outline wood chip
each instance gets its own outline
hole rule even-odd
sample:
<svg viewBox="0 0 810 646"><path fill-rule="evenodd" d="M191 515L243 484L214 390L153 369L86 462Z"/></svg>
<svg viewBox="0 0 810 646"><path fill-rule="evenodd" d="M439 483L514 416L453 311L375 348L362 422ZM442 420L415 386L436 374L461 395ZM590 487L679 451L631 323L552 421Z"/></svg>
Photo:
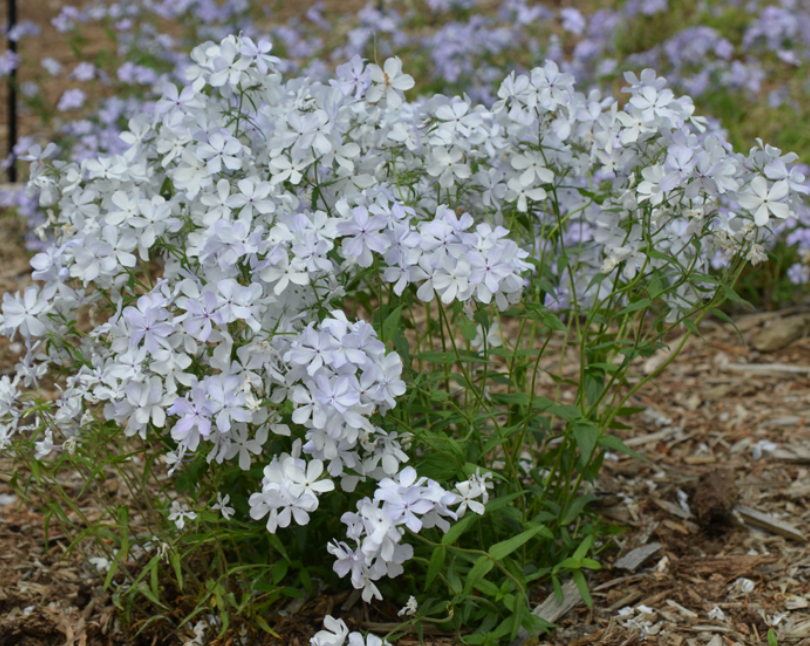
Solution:
<svg viewBox="0 0 810 646"><path fill-rule="evenodd" d="M807 498L810 494L810 484L801 485L794 482L792 486L780 493L786 497L794 500Z"/></svg>
<svg viewBox="0 0 810 646"><path fill-rule="evenodd" d="M684 615L689 618L697 618L698 614L682 606L676 602L670 599L666 600L667 605L674 608L680 612Z"/></svg>
<svg viewBox="0 0 810 646"><path fill-rule="evenodd" d="M677 572L689 573L689 575L708 576L716 574L721 576L728 580L735 579L748 574L756 568L765 564L774 563L779 559L777 554L759 555L737 554L714 557L685 557L672 562L673 568Z"/></svg>
<svg viewBox="0 0 810 646"><path fill-rule="evenodd" d="M784 639L801 639L810 637L810 620L795 624L793 626L788 628L783 634Z"/></svg>
<svg viewBox="0 0 810 646"><path fill-rule="evenodd" d="M778 363L770 363L764 364L760 363L752 364L738 364L726 363L721 365L722 368L733 372L748 373L763 376L770 376L779 377L801 375L810 375L810 367L806 366L800 366Z"/></svg>
<svg viewBox="0 0 810 646"><path fill-rule="evenodd" d="M678 532L685 535L689 535L691 533L689 528L675 521L669 519L663 520L663 525L668 528ZM698 529L697 525L693 525L694 529Z"/></svg>
<svg viewBox="0 0 810 646"><path fill-rule="evenodd" d="M772 352L786 347L806 334L810 329L810 317L806 314L800 314L776 319L759 331L751 340L751 345L760 352Z"/></svg>
<svg viewBox="0 0 810 646"><path fill-rule="evenodd" d="M601 637L604 633L606 629L601 629L592 634L586 635L578 639L575 639L569 642L568 646L585 646L594 642Z"/></svg>
<svg viewBox="0 0 810 646"><path fill-rule="evenodd" d="M687 520L694 517L691 513L686 511L678 505L672 502L655 497L651 497L652 502L665 511L682 519Z"/></svg>
<svg viewBox="0 0 810 646"><path fill-rule="evenodd" d="M667 440L677 432L674 428L667 428L666 429L642 436L629 438L624 440L625 445L633 447L634 446L641 446L652 443Z"/></svg>
<svg viewBox="0 0 810 646"><path fill-rule="evenodd" d="M773 460L797 464L810 464L810 448L805 446L780 446L771 451L766 452L767 457Z"/></svg>
<svg viewBox="0 0 810 646"><path fill-rule="evenodd" d="M643 594L639 589L635 591L630 593L621 598L609 606L609 610L614 611L618 610L629 605L631 605L642 598Z"/></svg>
<svg viewBox="0 0 810 646"><path fill-rule="evenodd" d="M807 311L807 305L800 305L776 311L747 314L735 319L735 325L740 332L745 332L754 328L768 321L798 313Z"/></svg>
<svg viewBox="0 0 810 646"><path fill-rule="evenodd" d="M690 465L713 464L717 462L716 456L712 455L694 455L692 456L686 456L683 458L683 462Z"/></svg>
<svg viewBox="0 0 810 646"><path fill-rule="evenodd" d="M614 563L612 567L634 571L649 557L661 550L662 546L661 543L655 542L634 549L623 556Z"/></svg>
<svg viewBox="0 0 810 646"><path fill-rule="evenodd" d="M565 583L562 588L563 594L563 602L559 603L555 594L550 594L545 601L536 607L532 612L532 614L551 623L555 623L560 618L577 605L582 602L582 597L573 579ZM526 629L521 628L518 633L516 639L511 642L509 646L523 646L532 636Z"/></svg>
<svg viewBox="0 0 810 646"><path fill-rule="evenodd" d="M735 505L732 510L740 515L745 522L751 525L770 531L783 537L802 542L806 540L803 534L795 527L773 516L743 505Z"/></svg>
<svg viewBox="0 0 810 646"><path fill-rule="evenodd" d="M805 597L793 595L788 595L785 600L785 605L786 609L791 610L804 609L809 607L810 605Z"/></svg>

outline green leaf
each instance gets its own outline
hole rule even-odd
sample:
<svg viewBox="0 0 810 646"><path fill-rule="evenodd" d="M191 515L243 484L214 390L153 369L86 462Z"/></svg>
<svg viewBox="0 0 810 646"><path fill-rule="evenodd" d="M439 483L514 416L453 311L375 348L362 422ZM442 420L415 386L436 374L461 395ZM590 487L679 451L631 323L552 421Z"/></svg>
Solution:
<svg viewBox="0 0 810 646"><path fill-rule="evenodd" d="M526 606L522 594L516 601L513 617L513 625L510 636L510 640L514 640L516 637L523 622L523 618L526 613Z"/></svg>
<svg viewBox="0 0 810 646"><path fill-rule="evenodd" d="M637 414L642 412L646 410L646 407L622 407L616 412L616 416L628 416Z"/></svg>
<svg viewBox="0 0 810 646"><path fill-rule="evenodd" d="M477 326L474 322L469 320L465 317L462 317L461 323L460 327L461 327L462 336L468 341L472 341L476 338L477 334Z"/></svg>
<svg viewBox="0 0 810 646"><path fill-rule="evenodd" d="M274 585L279 585L286 575L289 569L289 565L288 561L284 560L277 560L273 565L271 570L271 574Z"/></svg>
<svg viewBox="0 0 810 646"><path fill-rule="evenodd" d="M652 300L648 298L644 298L630 304L618 312L617 312L615 316L618 317L646 308L650 307L652 304Z"/></svg>
<svg viewBox="0 0 810 646"><path fill-rule="evenodd" d="M587 504L592 501L597 499L597 496L587 495L576 497L568 506L560 521L561 526L566 526L574 522Z"/></svg>
<svg viewBox="0 0 810 646"><path fill-rule="evenodd" d="M108 572L103 585L103 590L108 590L111 583L114 577L118 567L118 563L117 559L113 559L113 560L110 564ZM147 568L155 563L160 559L156 555L150 562Z"/></svg>
<svg viewBox="0 0 810 646"><path fill-rule="evenodd" d="M498 587L493 583L485 579L481 579L477 581L474 587L477 590L490 597L496 597L500 591Z"/></svg>
<svg viewBox="0 0 810 646"><path fill-rule="evenodd" d="M268 540L271 545L286 561L290 562L290 558L283 544L279 538L277 534L267 533L266 536Z"/></svg>
<svg viewBox="0 0 810 646"><path fill-rule="evenodd" d="M251 618L261 629L275 638L281 639L280 635L279 635L272 629L264 618L257 614L254 614Z"/></svg>
<svg viewBox="0 0 810 646"><path fill-rule="evenodd" d="M529 404L532 400L531 395L524 393L500 394L494 393L490 395L494 403L512 404L524 405Z"/></svg>
<svg viewBox="0 0 810 646"><path fill-rule="evenodd" d="M444 481L453 478L459 470L459 464L445 453L432 453L418 464L417 471L419 474L437 481Z"/></svg>
<svg viewBox="0 0 810 646"><path fill-rule="evenodd" d="M471 513L465 516L462 520L453 525L442 537L441 544L446 547L453 545L464 532L468 530L473 523L477 520L477 514Z"/></svg>
<svg viewBox="0 0 810 646"><path fill-rule="evenodd" d="M582 411L577 407L572 405L558 404L547 398L542 396L533 398L531 402L532 407L539 409L542 412L548 412L565 420L571 422L582 417Z"/></svg>
<svg viewBox="0 0 810 646"><path fill-rule="evenodd" d="M435 548L431 556L426 577L425 589L427 592L443 566L446 556L446 550L444 546L440 546Z"/></svg>
<svg viewBox="0 0 810 646"><path fill-rule="evenodd" d="M720 288L725 298L731 301L745 306L750 309L755 309L753 305L748 301L742 298L732 289L728 285L720 283Z"/></svg>
<svg viewBox="0 0 810 646"><path fill-rule="evenodd" d="M184 583L180 558L178 553L173 550L169 550L168 554L170 562L174 569L178 584L179 589L182 593L183 589Z"/></svg>
<svg viewBox="0 0 810 646"><path fill-rule="evenodd" d="M598 443L603 448L619 452L642 461L651 466L655 466L648 459L627 446L621 439L615 436L606 434L599 438Z"/></svg>
<svg viewBox="0 0 810 646"><path fill-rule="evenodd" d="M689 319L683 319L683 325L689 330L697 336L703 340L703 336L693 321Z"/></svg>
<svg viewBox="0 0 810 646"><path fill-rule="evenodd" d="M721 320L730 324L734 329L737 333L742 343L744 344L744 338L741 332L738 328L736 324L730 317L720 310L715 308L711 308L710 313Z"/></svg>
<svg viewBox="0 0 810 646"><path fill-rule="evenodd" d="M414 356L414 358L421 359L436 364L444 364L449 365L461 361L481 363L492 363L482 357L465 353L461 353L432 351L426 351Z"/></svg>
<svg viewBox="0 0 810 646"><path fill-rule="evenodd" d="M615 364L609 363L599 362L596 362L588 364L587 369L595 369L602 370L609 373L613 373L619 370L620 366Z"/></svg>
<svg viewBox="0 0 810 646"><path fill-rule="evenodd" d="M551 330L560 331L564 331L567 329L565 325L554 313L548 311L543 313L540 320L541 320L542 325Z"/></svg>
<svg viewBox="0 0 810 646"><path fill-rule="evenodd" d="M496 560L501 560L516 550L538 534L542 534L545 538L553 538L553 534L544 525L538 525L513 537L495 544L490 547L488 551L489 556Z"/></svg>
<svg viewBox="0 0 810 646"><path fill-rule="evenodd" d="M471 591L474 585L488 573L494 566L494 561L487 555L479 557L467 575L467 577L462 594L462 596L467 596Z"/></svg>
<svg viewBox="0 0 810 646"><path fill-rule="evenodd" d="M488 319L488 315L486 309L482 308L475 311L473 316L474 320L482 326L486 330L488 330L490 324Z"/></svg>
<svg viewBox="0 0 810 646"><path fill-rule="evenodd" d="M592 287L599 284L609 276L598 271L591 280L585 290L585 293L589 293Z"/></svg>
<svg viewBox="0 0 810 646"><path fill-rule="evenodd" d="M600 371L596 371L586 370L584 377L584 387L587 403L592 406L595 405L602 395L605 387L605 380L604 373Z"/></svg>
<svg viewBox="0 0 810 646"><path fill-rule="evenodd" d="M457 361L455 354L448 352L426 351L413 356L415 358L420 359L437 364L453 364Z"/></svg>
<svg viewBox="0 0 810 646"><path fill-rule="evenodd" d="M600 432L598 427L594 424L585 420L584 422L574 422L572 431L575 440L580 450L581 458L581 468L583 468L590 459L597 444Z"/></svg>
<svg viewBox="0 0 810 646"><path fill-rule="evenodd" d="M311 578L307 569L303 567L298 571L298 577L301 583L305 589L311 596L314 595L314 587Z"/></svg>
<svg viewBox="0 0 810 646"><path fill-rule="evenodd" d="M154 604L164 609L169 609L168 606L164 605L157 597L148 586L144 583L140 583L135 589L142 594L150 601Z"/></svg>
<svg viewBox="0 0 810 646"><path fill-rule="evenodd" d="M601 569L601 564L593 559L587 558L583 558L581 561L581 567L584 568L596 570Z"/></svg>
<svg viewBox="0 0 810 646"><path fill-rule="evenodd" d="M660 274L656 269L650 279L646 289L648 295L652 301L656 300L665 290Z"/></svg>
<svg viewBox="0 0 810 646"><path fill-rule="evenodd" d="M576 585L586 605L590 608L592 608L592 601L585 578L581 571L577 569L572 571L572 574Z"/></svg>
<svg viewBox="0 0 810 646"><path fill-rule="evenodd" d="M560 605L564 599L564 595L561 583L558 577L554 574L551 575L552 584L555 595L555 597Z"/></svg>
<svg viewBox="0 0 810 646"><path fill-rule="evenodd" d="M124 505L120 505L118 508L118 518L121 534L121 546L116 557L122 561L120 562L125 562L128 556L129 540L128 507Z"/></svg>
<svg viewBox="0 0 810 646"><path fill-rule="evenodd" d="M156 599L159 594L159 570L157 567L153 567L150 572L150 588Z"/></svg>
<svg viewBox="0 0 810 646"><path fill-rule="evenodd" d="M393 338L395 330L396 331L400 323L400 317L403 306L401 304L391 312L386 318L382 326L382 336L381 340L385 341Z"/></svg>
<svg viewBox="0 0 810 646"><path fill-rule="evenodd" d="M461 595L462 590L462 586L460 578L458 573L455 568L452 563L447 573L447 581L451 591L453 595Z"/></svg>
<svg viewBox="0 0 810 646"><path fill-rule="evenodd" d="M667 261L671 261L671 258L665 254L653 248L648 247L646 251L647 254L650 258Z"/></svg>
<svg viewBox="0 0 810 646"><path fill-rule="evenodd" d="M520 492L514 493L489 500L485 506L485 513L490 514L499 509L504 507L517 498L529 492L526 491L522 491Z"/></svg>
<svg viewBox="0 0 810 646"><path fill-rule="evenodd" d="M592 548L594 541L593 536L589 534L582 542L578 547L573 556L576 561L581 563L582 559L586 556L587 552Z"/></svg>

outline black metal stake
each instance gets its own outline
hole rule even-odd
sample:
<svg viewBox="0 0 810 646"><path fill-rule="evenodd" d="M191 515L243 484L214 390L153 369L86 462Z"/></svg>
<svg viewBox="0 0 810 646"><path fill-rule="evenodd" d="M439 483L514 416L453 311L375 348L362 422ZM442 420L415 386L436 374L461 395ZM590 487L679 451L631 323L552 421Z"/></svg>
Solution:
<svg viewBox="0 0 810 646"><path fill-rule="evenodd" d="M8 130L9 144L8 149L11 160L11 164L8 169L8 178L11 183L15 183L17 179L16 164L16 160L14 157L14 151L17 141L17 71L16 65L9 76L8 89L8 105L9 115ZM15 40L11 38L12 31L16 24L17 19L16 0L7 0L8 4L8 16L7 31L8 48L15 56L17 52L17 44Z"/></svg>

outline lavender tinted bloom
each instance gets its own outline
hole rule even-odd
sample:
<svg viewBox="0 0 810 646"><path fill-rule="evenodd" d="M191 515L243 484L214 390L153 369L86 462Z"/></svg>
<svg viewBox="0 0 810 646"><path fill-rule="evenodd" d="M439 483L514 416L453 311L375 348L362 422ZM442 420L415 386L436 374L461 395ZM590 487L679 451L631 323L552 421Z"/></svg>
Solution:
<svg viewBox="0 0 810 646"><path fill-rule="evenodd" d="M415 532L420 531L422 526L421 521L417 515L422 515L433 509L433 502L422 497L422 483L427 479L423 478L418 480L416 472L412 467L406 467L400 474L399 483L387 478L381 481L374 499L384 501L383 510L395 521L402 520L408 529Z"/></svg>
<svg viewBox="0 0 810 646"><path fill-rule="evenodd" d="M10 74L18 67L20 58L17 54L9 50L8 50L0 54L0 75L5 76Z"/></svg>
<svg viewBox="0 0 810 646"><path fill-rule="evenodd" d="M195 335L203 342L208 341L214 325L221 325L225 322L223 316L216 311L220 305L220 301L215 292L206 289L199 300L191 298L187 299L184 306L188 314L183 321L184 328L187 333Z"/></svg>
<svg viewBox="0 0 810 646"><path fill-rule="evenodd" d="M387 226L387 220L381 215L369 216L368 210L363 207L356 207L352 212L352 219L337 225L337 231L340 235L347 236L343 243L344 255L355 259L361 267L369 267L372 263L372 252L382 253L386 251L387 247L385 239L379 234Z"/></svg>
<svg viewBox="0 0 810 646"><path fill-rule="evenodd" d="M218 375L206 377L202 384L208 398L208 405L216 420L218 430L222 433L227 433L231 427L231 421L242 422L248 422L250 417L246 407L244 392L241 387L241 383L236 375Z"/></svg>
<svg viewBox="0 0 810 646"><path fill-rule="evenodd" d="M62 94L57 105L57 109L62 112L81 108L83 106L86 99L86 95L81 89L69 89Z"/></svg>
<svg viewBox="0 0 810 646"><path fill-rule="evenodd" d="M8 31L7 36L10 41L17 42L28 36L37 36L40 34L41 30L37 24L30 20L22 20L16 24Z"/></svg>
<svg viewBox="0 0 810 646"><path fill-rule="evenodd" d="M144 346L149 353L153 354L168 344L166 338L175 330L167 320L169 316L168 310L164 307L160 298L153 298L149 296L141 296L137 302L137 307L128 307L124 309L123 315L129 325L130 333L130 342L132 346L138 346L143 339Z"/></svg>
<svg viewBox="0 0 810 646"><path fill-rule="evenodd" d="M191 451L196 448L200 435L207 437L211 431L211 425L212 409L208 406L204 388L197 386L190 391L191 402L185 398L176 398L173 403L167 410L168 414L179 417L172 430L172 436L175 440L182 441Z"/></svg>
<svg viewBox="0 0 810 646"><path fill-rule="evenodd" d="M371 81L370 72L364 64L364 59L356 54L350 61L337 67L336 71L339 81L332 81L345 96L353 95L355 99L359 100L363 93L369 86Z"/></svg>
<svg viewBox="0 0 810 646"><path fill-rule="evenodd" d="M60 32L64 33L73 30L76 22L80 20L80 15L79 10L75 7L67 5L62 7L60 13L51 21L53 26Z"/></svg>
<svg viewBox="0 0 810 646"><path fill-rule="evenodd" d="M80 81L88 81L95 77L96 73L96 67L92 63L82 62L77 65L68 77Z"/></svg>
<svg viewBox="0 0 810 646"><path fill-rule="evenodd" d="M60 63L56 60L50 57L44 57L40 62L42 66L51 76L55 76L59 74L62 67Z"/></svg>
<svg viewBox="0 0 810 646"><path fill-rule="evenodd" d="M796 285L805 285L810 283L810 266L803 263L795 263L788 268L787 275L791 282Z"/></svg>
<svg viewBox="0 0 810 646"><path fill-rule="evenodd" d="M566 7L560 10L560 14L562 19L562 28L575 35L581 35L585 30L587 24L582 14L576 9L572 7Z"/></svg>

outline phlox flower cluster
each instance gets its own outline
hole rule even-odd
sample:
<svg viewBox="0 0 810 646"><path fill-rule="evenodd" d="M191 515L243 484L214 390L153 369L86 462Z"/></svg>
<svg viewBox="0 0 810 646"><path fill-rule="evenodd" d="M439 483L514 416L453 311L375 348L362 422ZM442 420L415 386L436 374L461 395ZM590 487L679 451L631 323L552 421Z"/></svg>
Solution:
<svg viewBox="0 0 810 646"><path fill-rule="evenodd" d="M226 34L240 32L252 38L249 51L260 55L258 65L262 70L270 50L266 34L284 43L287 59L273 63L281 72L300 72L314 80L329 81L333 62L350 59L338 84L344 93L365 94L370 103L383 98L394 108L402 91L410 89L414 82L394 57L381 67L364 68L360 57L405 52L428 58L431 82L451 94L462 88L467 97L490 105L498 100L497 86L503 75L496 61L514 56L525 64L545 58L557 60L561 69L584 85L595 86L625 67L665 69L671 85L697 97L718 86L759 95L775 59L778 65L800 65L807 60L810 15L792 0L749 2L734 9L746 18L741 42L734 44L713 27L699 24L688 26L654 49L633 54L626 60L618 60L617 35L629 24L669 10L669 0L639 0L587 14L572 7L555 9L521 0L502 2L496 13L484 11L476 0L426 2L426 9L439 15L442 21L434 34L411 29L411 16L395 2L369 3L355 13L325 17L321 6L310 7L302 18L268 25L249 2L212 3L207 0L167 1L90 4L83 7L64 7L53 25L66 34L85 22L106 21L112 26L122 65L106 72L87 62L62 70L51 58L41 61L45 71L80 83L119 82L138 87L141 96L103 98L63 124L60 139L72 142L59 156L80 162L103 153L119 154L132 144L131 134L120 130L125 115L167 111L186 101L194 102L192 87L160 97L166 83L183 82L190 63L185 53L197 38L222 39ZM472 168L456 145L434 150L428 163L445 185ZM803 255L810 246L805 230L810 226L810 211L800 207L793 218L772 227L773 236L798 244ZM3 197L28 217L34 231L47 216L32 198L19 193ZM71 87L60 97L58 110L78 109L93 92ZM542 188L513 182L506 188L525 209L528 200L541 198ZM326 50L324 37L338 18L350 30L346 42ZM225 54L222 68L215 71L214 84L238 72L239 58L235 51ZM164 33L165 24L183 18L190 28L191 41ZM792 280L801 284L810 273L802 260L789 270ZM464 131L478 116L460 112L448 119ZM146 51L157 64L152 68L127 62L139 51ZM774 107L789 100L787 87L781 86L767 98ZM17 41L38 33L34 26L22 23L13 35ZM592 242L597 230L586 225L578 230L578 241ZM295 163L277 159L294 178L300 173ZM206 148L213 168L227 157ZM15 153L22 158L33 140L25 137ZM575 290L566 288L557 295L561 302L567 302ZM763 260L765 249L758 249L751 259ZM443 110L464 110L462 101ZM772 244L764 233L759 239L765 246ZM227 144L214 135L214 147ZM705 7L705 14L723 9L718 7ZM31 245L41 246L41 242L32 236Z"/></svg>
<svg viewBox="0 0 810 646"><path fill-rule="evenodd" d="M467 232L474 220L434 206L439 218L417 219L415 209L393 200L389 187L356 189L371 184L376 161L366 155L367 175L354 168L362 146L342 135L352 126L353 105L379 110L337 88L293 80L284 88L271 56L248 39L229 37L219 45L208 43L195 50L187 89L169 86L155 115L132 119L128 136L133 145L121 155L88 160L79 164L47 163L47 151L32 150L32 188L42 204L58 211L49 224L57 242L34 259L34 278L46 283L4 298L2 325L8 335L23 334L29 350L9 391L3 417L3 438L19 433L19 379L32 383L52 366L73 366L53 417L65 441L60 447L50 429L37 446L38 460L65 448L97 414L120 425L123 435L148 439L152 433L164 433L177 444L167 457L173 473L200 451L211 464L232 461L248 471L271 435L291 438L291 452L272 456L258 491L250 499L251 517L266 520L268 531L308 522L322 495L334 489L336 480L350 493L364 480L390 481L409 458L396 431L385 430L378 424L405 391L400 357L388 351L368 322L348 320L341 310L307 324L326 304L341 298L346 280L371 263L411 266L413 282L428 283L419 296L430 301L437 292L445 302L476 297L480 303L520 299L524 251L504 237L509 231L479 224L475 233ZM80 307L106 308L109 317L79 343L82 361L73 361L68 322ZM134 293L135 268L160 257L163 273L141 296ZM476 278L467 259L477 254L510 256ZM429 492L443 514L463 499L432 482ZM257 108L241 113L243 130L230 117L233 101L246 95ZM194 513L176 501L169 518L182 530ZM313 210L310 196L320 175L330 182L319 189L325 210ZM462 268L456 287L438 277L439 266L452 273L451 262ZM393 86L376 72L383 90L377 98L386 102ZM45 354L38 347L40 337L59 339ZM291 406L291 426L281 420L282 407ZM375 562L394 557L386 548Z"/></svg>
<svg viewBox="0 0 810 646"><path fill-rule="evenodd" d="M439 206L433 219L420 221L413 217L413 209L396 206L389 211L374 204L371 215L364 206L353 209L350 221L338 224L338 233L345 236L341 249L342 255L363 267L370 267L373 259L372 250L384 256L381 266L385 280L394 284L393 291L400 296L409 284L418 285L416 295L421 301L430 302L437 295L443 303L473 300L484 305L494 301L501 310L519 301L523 288L522 273L530 267L524 260L529 254L506 236L510 233L505 228L484 223L478 224L473 232L474 219L467 212L459 218L453 210L444 205ZM435 174L429 166L428 174Z"/></svg>
<svg viewBox="0 0 810 646"><path fill-rule="evenodd" d="M367 602L374 598L383 599L374 582L384 576L395 577L403 572L402 564L413 556L413 548L408 544L400 544L406 530L417 533L423 528L437 527L446 532L451 526L446 518L457 519L457 514L450 507L462 502L457 513L462 515L468 503L477 513L483 514L488 495L485 478L477 474L456 486L457 492L448 492L435 481L422 477L411 467L406 467L394 478L384 478L379 482L373 498L364 498L357 503L357 512L344 513L340 520L348 527L348 538L356 544L354 549L345 542L334 541L327 549L337 559L333 569L341 576L349 575L355 589L362 589L362 598ZM469 501L470 496L474 498L483 497L483 503L476 500Z"/></svg>
<svg viewBox="0 0 810 646"><path fill-rule="evenodd" d="M700 280L691 275L718 255L759 260L759 229L794 212L801 185L777 150L759 146L746 157L732 152L719 134L707 131L688 97L676 97L652 71L627 76L630 97L623 110L614 98L576 92L574 78L550 61L526 74L507 75L491 109L464 96L404 100L413 81L395 57L378 66L355 57L325 83L303 76L284 79L269 45L242 35L197 45L184 69L186 86L166 85L153 111L130 118L121 152L70 162L49 160L53 150L33 147L29 192L49 214L43 228L55 241L31 260L38 285L4 297L1 326L8 336L22 335L27 349L14 378L0 387L0 442L33 433L19 423L28 406L19 388L35 385L51 368L67 375L51 412L39 412L51 435L38 439L38 459L81 443L84 430L96 422L113 422L124 436L169 441L170 474L197 458L250 471L255 459L266 466L249 500L250 516L271 531L307 523L333 489L358 496L357 511L343 514L348 540L330 545L336 567L368 599L381 596L374 581L399 574L412 552L404 537L426 527L444 529L467 510L483 514L488 494L484 475L459 483L434 483L406 464L415 449L388 416L406 390L403 362L367 322L349 320L340 305L355 292L367 288L399 298L408 290L418 299L466 310L515 306L539 269L554 280L548 304L561 308L595 303L609 280L588 289L598 272L625 283L654 273L677 288L662 294L674 321L701 303ZM86 311L94 329L77 336L74 323ZM179 506L171 511L180 530L194 512Z"/></svg>

